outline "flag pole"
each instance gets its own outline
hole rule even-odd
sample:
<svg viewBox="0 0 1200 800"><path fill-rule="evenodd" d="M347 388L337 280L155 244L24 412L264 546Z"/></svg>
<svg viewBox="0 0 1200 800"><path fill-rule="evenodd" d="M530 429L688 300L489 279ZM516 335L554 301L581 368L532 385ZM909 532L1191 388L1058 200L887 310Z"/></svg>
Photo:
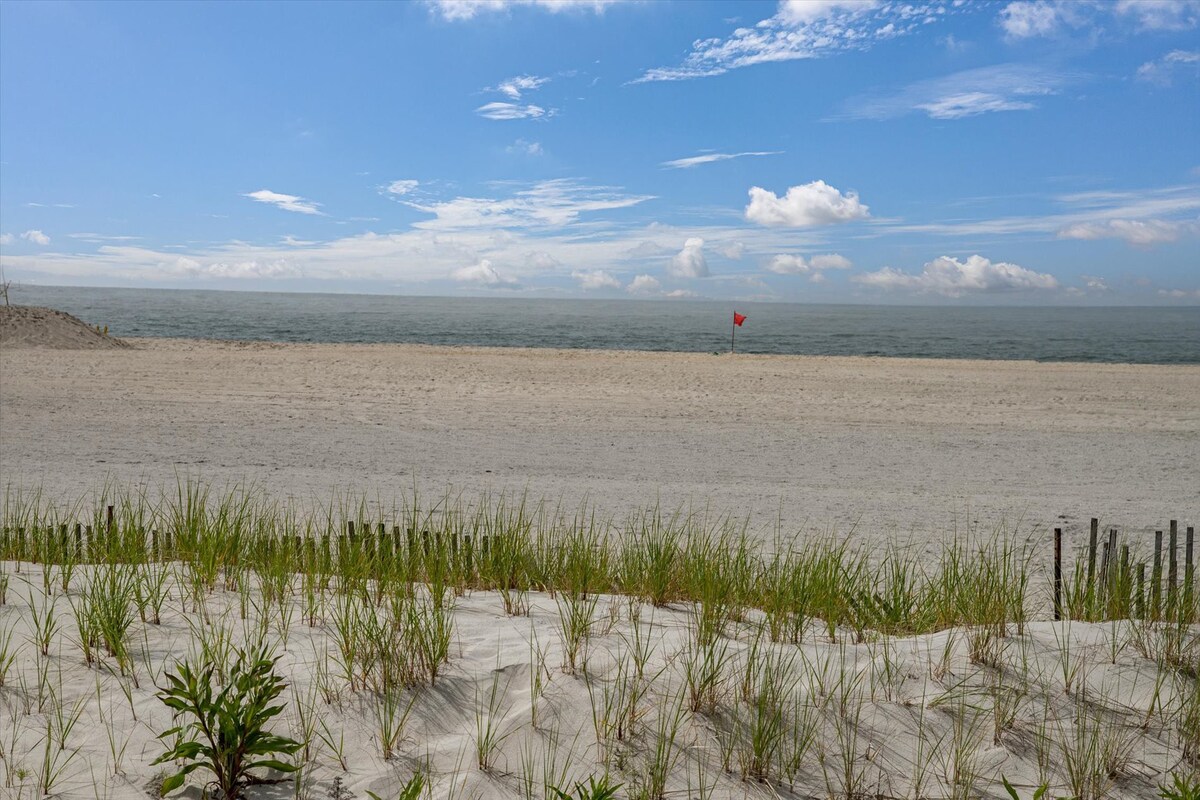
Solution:
<svg viewBox="0 0 1200 800"><path fill-rule="evenodd" d="M734 354L735 350L736 322L731 325L731 354Z"/></svg>

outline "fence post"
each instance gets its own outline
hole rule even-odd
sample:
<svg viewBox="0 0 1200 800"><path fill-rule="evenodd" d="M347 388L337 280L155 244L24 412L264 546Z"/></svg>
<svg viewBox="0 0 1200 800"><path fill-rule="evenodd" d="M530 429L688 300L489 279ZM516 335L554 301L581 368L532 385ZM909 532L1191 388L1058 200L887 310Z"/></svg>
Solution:
<svg viewBox="0 0 1200 800"><path fill-rule="evenodd" d="M1054 528L1054 619L1057 621L1062 619L1062 528Z"/></svg>

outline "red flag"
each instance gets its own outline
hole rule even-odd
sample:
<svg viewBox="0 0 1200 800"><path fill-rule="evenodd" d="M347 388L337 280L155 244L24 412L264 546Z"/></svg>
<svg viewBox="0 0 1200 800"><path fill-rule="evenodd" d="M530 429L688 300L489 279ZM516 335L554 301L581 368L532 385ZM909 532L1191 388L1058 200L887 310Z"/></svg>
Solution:
<svg viewBox="0 0 1200 800"><path fill-rule="evenodd" d="M733 319L734 325L741 327L747 318L745 315L740 314L735 311L733 315Z"/></svg>

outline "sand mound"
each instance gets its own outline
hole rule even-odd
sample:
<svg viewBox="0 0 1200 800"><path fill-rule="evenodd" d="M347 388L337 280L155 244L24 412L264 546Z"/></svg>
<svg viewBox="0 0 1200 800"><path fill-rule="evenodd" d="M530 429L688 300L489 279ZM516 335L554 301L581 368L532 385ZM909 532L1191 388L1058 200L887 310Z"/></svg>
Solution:
<svg viewBox="0 0 1200 800"><path fill-rule="evenodd" d="M89 349L114 349L130 347L127 343L104 334L75 317L64 312L44 307L26 306L0 306L0 346L8 348Z"/></svg>

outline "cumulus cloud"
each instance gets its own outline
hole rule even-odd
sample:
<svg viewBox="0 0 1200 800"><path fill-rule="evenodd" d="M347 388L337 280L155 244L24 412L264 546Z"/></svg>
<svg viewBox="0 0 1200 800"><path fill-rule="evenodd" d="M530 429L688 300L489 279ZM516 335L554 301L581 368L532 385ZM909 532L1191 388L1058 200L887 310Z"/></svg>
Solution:
<svg viewBox="0 0 1200 800"><path fill-rule="evenodd" d="M517 7L533 7L556 13L571 11L591 11L598 14L603 12L607 7L622 0L426 0L432 10L447 21L463 21L472 19L482 13L507 11Z"/></svg>
<svg viewBox="0 0 1200 800"><path fill-rule="evenodd" d="M852 280L865 285L886 290L906 290L924 293L933 293L953 297L970 294L1056 289L1060 284L1052 275L1037 272L1011 263L995 262L978 255L971 255L964 262L945 255L925 264L920 274L911 274L887 267L875 272L854 276Z"/></svg>
<svg viewBox="0 0 1200 800"><path fill-rule="evenodd" d="M1162 86L1170 86L1177 71L1184 69L1189 65L1200 65L1200 51L1172 50L1159 59L1141 64L1136 73L1136 77L1140 80ZM1200 72L1200 67L1192 66L1192 72Z"/></svg>
<svg viewBox="0 0 1200 800"><path fill-rule="evenodd" d="M760 225L779 227L806 227L848 222L869 217L869 207L860 202L855 192L843 194L820 179L811 183L790 187L782 199L770 191L756 186L749 188L750 201L745 210L745 218Z"/></svg>
<svg viewBox="0 0 1200 800"><path fill-rule="evenodd" d="M476 112L486 118L494 120L536 119L545 116L547 112L544 108L533 104L523 105L518 103L500 102L491 102L477 108Z"/></svg>
<svg viewBox="0 0 1200 800"><path fill-rule="evenodd" d="M727 36L697 40L681 65L648 69L633 83L685 80L723 74L731 70L764 63L821 57L839 52L868 49L877 41L908 35L922 26L937 21L945 16L945 9L930 3L881 3L874 0L784 0L774 15L753 25L738 27Z"/></svg>
<svg viewBox="0 0 1200 800"><path fill-rule="evenodd" d="M693 237L686 240L682 249L677 253L673 257L667 271L672 277L689 278L701 278L710 276L709 270L703 249L704 245L704 239Z"/></svg>
<svg viewBox="0 0 1200 800"><path fill-rule="evenodd" d="M1115 3L1053 2L1049 0L1016 0L1005 5L996 19L1008 39L1013 41L1038 37L1055 37L1072 28L1094 31L1111 25L1130 26L1138 32L1188 30L1200 24L1200 0L1119 0Z"/></svg>
<svg viewBox="0 0 1200 800"><path fill-rule="evenodd" d="M661 289L661 284L657 279L649 275L643 274L635 276L626 288L626 291L633 294L657 294Z"/></svg>
<svg viewBox="0 0 1200 800"><path fill-rule="evenodd" d="M778 274L787 275L806 275L814 282L821 282L825 279L822 270L833 269L849 269L852 265L850 260L839 254L828 254L815 256L807 260L802 256L789 254L780 254L773 257L766 267L768 271Z"/></svg>
<svg viewBox="0 0 1200 800"><path fill-rule="evenodd" d="M1090 240L1113 238L1121 239L1131 244L1145 246L1175 241L1184 235L1196 232L1200 227L1200 223L1179 222L1155 219L1134 220L1124 219L1112 219L1106 221L1080 223L1063 228L1058 233L1059 238Z"/></svg>
<svg viewBox="0 0 1200 800"><path fill-rule="evenodd" d="M493 91L498 91L513 100L519 100L524 92L536 90L551 79L543 77L526 75L514 77L500 83L495 87L489 87Z"/></svg>
<svg viewBox="0 0 1200 800"><path fill-rule="evenodd" d="M0 245L4 245L11 244L13 240L13 235L9 233L0 234Z"/></svg>
<svg viewBox="0 0 1200 800"><path fill-rule="evenodd" d="M587 290L612 289L621 289L621 283L611 272L601 269L593 270L576 270L571 273L572 278L578 281L582 289Z"/></svg>
<svg viewBox="0 0 1200 800"><path fill-rule="evenodd" d="M392 181L385 189L387 193L395 195L407 195L414 191L419 185L418 180L408 179Z"/></svg>
<svg viewBox="0 0 1200 800"><path fill-rule="evenodd" d="M451 274L452 279L461 283L470 283L490 287L512 286L516 284L515 280L499 273L493 265L491 261L485 258L474 264L454 270Z"/></svg>
<svg viewBox="0 0 1200 800"><path fill-rule="evenodd" d="M35 244L44 246L50 244L51 238L45 234L40 230L34 229L23 232L20 237Z"/></svg>
<svg viewBox="0 0 1200 800"><path fill-rule="evenodd" d="M1036 107L1032 99L1056 94L1068 85L1081 81L1084 76L1071 72L1051 69L1030 64L1001 64L962 71L938 78L918 81L892 93L864 95L851 98L844 103L840 112L829 119L836 120L880 120L900 117L913 112L921 112L934 119L950 120L997 112L1030 110Z"/></svg>
<svg viewBox="0 0 1200 800"><path fill-rule="evenodd" d="M663 168L684 169L692 168L700 165L745 157L766 156L781 154L782 151L750 151L735 153L721 153L715 152L667 161L660 164Z"/></svg>
<svg viewBox="0 0 1200 800"><path fill-rule="evenodd" d="M287 211L311 215L320 215L318 204L298 196L279 193L265 189L253 192L242 195L257 202L270 204Z"/></svg>

